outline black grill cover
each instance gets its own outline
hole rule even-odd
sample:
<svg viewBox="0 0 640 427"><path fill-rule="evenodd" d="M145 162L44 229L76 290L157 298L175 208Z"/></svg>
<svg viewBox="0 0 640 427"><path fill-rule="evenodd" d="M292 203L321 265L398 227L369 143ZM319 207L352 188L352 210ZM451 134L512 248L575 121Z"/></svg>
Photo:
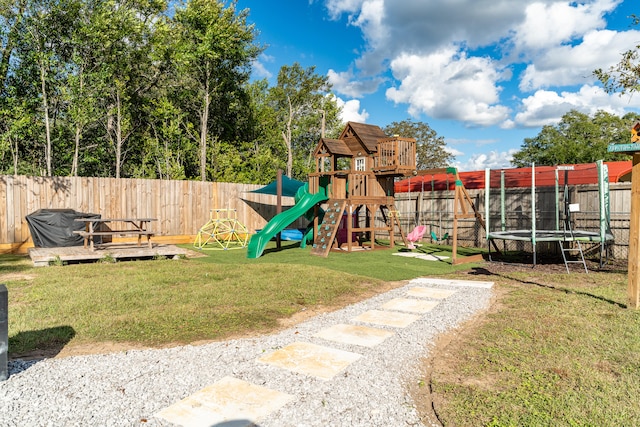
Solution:
<svg viewBox="0 0 640 427"><path fill-rule="evenodd" d="M28 224L35 247L58 247L79 246L83 245L83 237L73 233L74 230L84 230L85 226L84 222L75 221L76 218L91 218L100 219L100 214L85 213L77 212L71 209L40 209L26 216L25 218Z"/></svg>

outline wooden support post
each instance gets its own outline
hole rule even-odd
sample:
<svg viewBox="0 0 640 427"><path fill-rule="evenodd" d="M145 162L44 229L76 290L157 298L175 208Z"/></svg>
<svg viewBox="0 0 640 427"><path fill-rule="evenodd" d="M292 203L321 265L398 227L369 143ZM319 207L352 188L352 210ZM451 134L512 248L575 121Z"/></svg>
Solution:
<svg viewBox="0 0 640 427"><path fill-rule="evenodd" d="M631 212L629 238L628 277L628 308L638 309L640 306L640 209L640 152L633 152L631 202Z"/></svg>
<svg viewBox="0 0 640 427"><path fill-rule="evenodd" d="M371 216L370 223L370 236L371 234L370 247L372 251L375 247L375 215L378 209L378 206L379 205L375 204L370 207L368 204L367 207Z"/></svg>
<svg viewBox="0 0 640 427"><path fill-rule="evenodd" d="M283 171L280 169L278 169L277 172L276 186L277 190L276 193L277 193L276 216L282 212L282 177ZM279 231L276 235L276 243L277 249L281 249L281 234Z"/></svg>
<svg viewBox="0 0 640 427"><path fill-rule="evenodd" d="M349 203L347 207L347 216L346 220L347 222L346 226L347 230L347 247L348 252L351 252L352 250L353 241L352 237L353 219L353 207L354 206Z"/></svg>
<svg viewBox="0 0 640 427"><path fill-rule="evenodd" d="M454 205L453 214L453 231L452 254L452 265L456 265L457 261L458 225L458 211L461 206L460 200L462 196L460 192L460 188L457 184L455 187Z"/></svg>

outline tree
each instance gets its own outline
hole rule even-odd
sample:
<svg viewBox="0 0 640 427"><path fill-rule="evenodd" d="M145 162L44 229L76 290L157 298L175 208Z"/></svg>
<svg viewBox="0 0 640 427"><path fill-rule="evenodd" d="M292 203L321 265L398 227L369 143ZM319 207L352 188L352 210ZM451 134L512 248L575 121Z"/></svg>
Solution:
<svg viewBox="0 0 640 427"><path fill-rule="evenodd" d="M244 10L236 14L235 2L225 9L223 3L216 0L190 0L185 7L176 11L175 20L177 25L176 62L185 88L194 96L183 96L185 107L195 112L192 122L197 124L200 162L200 179L206 181L207 174L208 147L211 141L222 140L225 129L234 125L229 119L234 103L241 103L243 98L242 87L248 80L251 61L255 59L261 50L254 42L254 27L246 22L248 11ZM213 108L216 114L212 117Z"/></svg>
<svg viewBox="0 0 640 427"><path fill-rule="evenodd" d="M600 68L594 71L594 74L601 82L608 93L619 92L622 94L636 92L640 92L640 43L634 49L630 49L622 54L622 58L619 63L610 67L607 72ZM640 24L640 17L631 14L634 26Z"/></svg>
<svg viewBox="0 0 640 427"><path fill-rule="evenodd" d="M445 149L444 137L440 136L426 123L413 121L410 119L406 119L400 122L393 122L384 128L384 132L388 135L397 135L403 137L412 138L416 139L417 147L416 151L417 157L417 169L422 170L446 167L450 165L455 157Z"/></svg>
<svg viewBox="0 0 640 427"><path fill-rule="evenodd" d="M308 159L308 144L315 146L320 136L320 129L323 113L325 117L325 121L333 123L337 120L339 110L335 105L335 98L328 96L331 86L328 81L328 77L316 74L315 67L302 68L299 63L295 63L291 66L282 66L278 74L277 85L270 90L270 97L273 108L276 113L280 132L287 151L286 176L292 177L294 162L294 150L298 152L303 159ZM318 132L312 135L308 135L309 125L313 123ZM294 144L302 135L304 143L300 143L297 151Z"/></svg>
<svg viewBox="0 0 640 427"><path fill-rule="evenodd" d="M61 82L66 71L65 67L70 53L70 40L80 3L74 0L27 0L22 23L23 31L20 43L21 60L25 66L31 65L37 74L42 116L44 123L45 135L45 152L46 176L53 176L53 140L52 142L53 125L52 120L57 114L61 104L60 95Z"/></svg>
<svg viewBox="0 0 640 427"><path fill-rule="evenodd" d="M541 131L536 137L525 139L520 151L514 154L512 164L518 167L523 167L535 162L535 164L551 166L561 164L588 163L600 160L612 161L617 160L623 160L627 157L620 153L608 153L607 148L610 143L624 143L629 141L629 131L632 124L638 119L640 115L631 113L621 117L600 110L592 117L586 114L573 110L565 114L557 125L548 125L543 127Z"/></svg>

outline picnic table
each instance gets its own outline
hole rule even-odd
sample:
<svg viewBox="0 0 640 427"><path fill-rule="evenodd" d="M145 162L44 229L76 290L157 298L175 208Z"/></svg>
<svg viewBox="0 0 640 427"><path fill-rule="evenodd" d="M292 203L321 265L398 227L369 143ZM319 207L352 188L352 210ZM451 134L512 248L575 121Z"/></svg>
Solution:
<svg viewBox="0 0 640 427"><path fill-rule="evenodd" d="M92 218L78 218L74 221L85 222L85 230L81 231L73 231L84 238L84 249L89 245L91 251L94 251L94 237L99 236L137 236L137 245L141 246L142 236L146 236L148 248L152 248L151 238L154 234L150 228L151 222L158 220L151 218L102 218L98 219ZM110 227L117 226L114 228Z"/></svg>

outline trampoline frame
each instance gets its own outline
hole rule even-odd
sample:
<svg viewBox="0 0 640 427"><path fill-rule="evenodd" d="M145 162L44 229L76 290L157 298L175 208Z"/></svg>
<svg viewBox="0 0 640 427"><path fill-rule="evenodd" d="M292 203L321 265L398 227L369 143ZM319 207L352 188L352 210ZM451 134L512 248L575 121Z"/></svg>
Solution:
<svg viewBox="0 0 640 427"><path fill-rule="evenodd" d="M501 231L489 231L490 219L489 199L490 191L490 168L485 169L485 218L487 219L486 238L489 251L489 260L492 261L491 250L491 243L497 240L523 241L532 243L533 253L533 264L535 268L537 261L537 242L557 242L562 246L563 242L600 243L600 268L604 265L605 246L607 242L613 241L614 237L609 228L609 190L607 165L600 159L596 164L598 172L599 204L599 231L595 232L583 230L573 230L566 223L570 211L569 206L565 206L565 224L564 229L560 230L559 211L557 204L559 197L559 182L558 171L563 170L565 174L565 197L566 199L566 188L568 184L568 175L569 167L558 166L556 170L556 230L536 230L536 209L535 163L531 167L531 208L532 230L506 230L504 207L505 199L505 187L504 170L501 174L500 190L501 198ZM569 202L565 201L565 205Z"/></svg>

